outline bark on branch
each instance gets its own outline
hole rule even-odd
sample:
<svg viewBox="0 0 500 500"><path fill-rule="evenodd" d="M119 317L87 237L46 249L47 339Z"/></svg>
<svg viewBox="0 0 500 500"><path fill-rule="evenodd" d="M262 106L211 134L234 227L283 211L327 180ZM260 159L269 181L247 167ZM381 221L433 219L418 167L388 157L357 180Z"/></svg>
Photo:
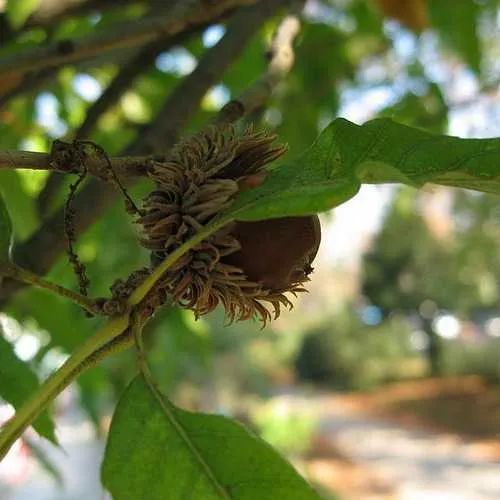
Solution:
<svg viewBox="0 0 500 500"><path fill-rule="evenodd" d="M5 150L7 151L0 151L0 170L13 169L47 170L64 173L78 173L82 170L78 165L63 161L61 157L53 153L42 153L23 151ZM146 175L148 157L138 157L122 157L110 158L111 166L120 179L135 178ZM92 157L89 156L84 163L88 173L105 181L109 181L109 173L105 173L108 168L106 163L102 158ZM67 144L69 149L72 144Z"/></svg>
<svg viewBox="0 0 500 500"><path fill-rule="evenodd" d="M128 23L124 23L106 33L75 40L71 39L62 40L50 45L7 56L0 60L0 73L5 77L56 66L67 64L101 55L103 52L118 49L135 48L162 38L170 37L188 29L193 25L198 25L220 16L225 12L235 7L255 3L256 0L220 0L216 2L208 2L204 0L188 0L179 4L171 11L163 16L153 15Z"/></svg>
<svg viewBox="0 0 500 500"><path fill-rule="evenodd" d="M234 122L244 115L248 115L266 104L279 82L283 80L292 68L294 61L294 54L293 43L300 30L300 21L298 15L305 1L296 2L294 9L298 14L289 14L285 17L278 27L275 33L268 52L269 63L266 72L252 85L242 94L238 98L231 101L222 108L216 119L217 122Z"/></svg>

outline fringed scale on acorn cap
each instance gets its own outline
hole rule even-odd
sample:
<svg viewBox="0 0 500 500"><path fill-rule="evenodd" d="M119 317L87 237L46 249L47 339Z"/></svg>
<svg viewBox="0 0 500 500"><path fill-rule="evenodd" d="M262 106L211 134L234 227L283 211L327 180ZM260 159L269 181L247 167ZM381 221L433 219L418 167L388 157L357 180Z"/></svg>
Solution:
<svg viewBox="0 0 500 500"><path fill-rule="evenodd" d="M260 184L264 180L263 167L285 153L287 147L273 144L277 136L262 132L255 132L250 128L240 134L230 125L208 127L177 145L166 160L154 162L149 174L156 187L145 199L143 215L137 220L143 230L142 244L151 251L152 266L156 266L170 253L196 234L219 213L229 207L238 191ZM291 308L292 304L285 294L290 291L293 295L304 290L303 285L311 269L310 265L317 249L317 233L309 238L309 245L315 247L300 250L300 254L292 263L286 278L274 283L261 279L259 273L247 273L245 259L266 261L265 255L254 255L251 248L253 223L236 223L229 225L208 237L185 254L164 274L159 285L175 304L193 310L197 317L210 312L221 302L230 322L258 316L265 323L273 317L279 317L281 306ZM288 220L293 224L300 220L302 225L308 217L274 219L276 221ZM273 220L254 223L272 225ZM246 249L240 244L240 240L245 240ZM313 233L319 228L314 221ZM272 308L273 314L266 308L265 303Z"/></svg>

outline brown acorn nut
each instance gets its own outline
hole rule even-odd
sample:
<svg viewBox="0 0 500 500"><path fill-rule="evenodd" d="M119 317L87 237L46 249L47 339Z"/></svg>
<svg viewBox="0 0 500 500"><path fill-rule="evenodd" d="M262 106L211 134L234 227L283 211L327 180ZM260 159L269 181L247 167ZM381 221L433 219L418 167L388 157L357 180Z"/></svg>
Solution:
<svg viewBox="0 0 500 500"><path fill-rule="evenodd" d="M317 253L321 239L321 231L318 217L314 215L305 217L287 217L251 222L238 222L231 233L241 245L241 249L224 257L223 261L234 266L241 268L249 280L261 283L264 287L274 291L285 290L291 283L304 280L313 270L311 265Z"/></svg>
<svg viewBox="0 0 500 500"><path fill-rule="evenodd" d="M281 306L292 307L292 303L285 294L303 292L321 238L318 218L314 215L305 217L288 217L252 222L235 222L210 235L179 258L161 278L158 287L174 304L193 310L197 317L210 312L220 303L224 306L229 321L244 320L257 315L264 323L280 314ZM208 127L177 145L165 161L155 161L148 172L156 188L145 198L143 214L138 220L143 232L142 244L151 251L151 266L156 266L170 253L199 232L221 212L227 209L239 192L257 187L264 182L267 175L264 167L287 151L285 146L272 144L277 137L266 132L255 132L250 128L242 132L229 125Z"/></svg>
<svg viewBox="0 0 500 500"><path fill-rule="evenodd" d="M222 260L227 263L242 269L249 280L257 282L274 291L286 289L291 283L304 280L313 270L311 265L318 251L321 240L321 229L319 219L317 215L277 218L251 222L238 221L231 233L238 241L241 246L240 250L229 255ZM267 176L267 171L260 171L242 178L237 182L240 193L256 187L262 184Z"/></svg>

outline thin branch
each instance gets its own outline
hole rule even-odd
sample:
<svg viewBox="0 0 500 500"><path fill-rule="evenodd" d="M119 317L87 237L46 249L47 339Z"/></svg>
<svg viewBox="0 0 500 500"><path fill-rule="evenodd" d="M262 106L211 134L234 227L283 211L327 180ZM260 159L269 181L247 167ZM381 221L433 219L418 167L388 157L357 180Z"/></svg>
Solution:
<svg viewBox="0 0 500 500"><path fill-rule="evenodd" d="M44 289L49 291L69 300L78 305L93 315L99 315L103 312L98 306L95 301L85 296L57 284L44 279L33 273L21 267L11 263L0 267L0 280L6 277L8 277L17 281Z"/></svg>
<svg viewBox="0 0 500 500"><path fill-rule="evenodd" d="M262 22L262 18L269 17L281 5L281 0L268 1L264 9L245 9L237 14L227 33L216 46L207 52L193 72L182 81L167 100L162 110L155 120L132 146L127 149L131 152L142 151L167 151L177 140L180 132L196 110L207 89L214 85L232 61L236 59ZM288 48L298 29L298 21L294 18L286 17L277 33L284 32L288 35L287 44L276 45L275 53L282 57L273 57L266 75L238 100L243 105L245 110L251 111L257 102L246 98L246 95L268 96L271 88L271 82L277 81L276 68L283 74L282 68L293 59ZM66 173L79 173L78 165L55 161L53 154L16 151L0 151L0 169L24 169L47 170ZM147 157L111 158L113 169L121 178L143 176L146 171ZM86 166L88 173L107 181L110 177L102 158L89 157Z"/></svg>
<svg viewBox="0 0 500 500"><path fill-rule="evenodd" d="M28 50L24 52L7 56L0 61L0 73L5 77L14 74L21 74L30 71L72 63L100 55L107 51L118 49L135 48L162 38L173 36L188 29L194 25L199 25L221 15L226 11L235 7L256 2L253 0L220 0L216 2L206 2L202 0L190 0L184 2L180 2L177 7L163 16L153 15L131 22L121 24L114 29L107 32L75 40L69 39L56 42L47 46Z"/></svg>
<svg viewBox="0 0 500 500"><path fill-rule="evenodd" d="M236 99L229 102L221 109L215 121L218 123L225 122L233 122L245 115L249 115L266 104L279 82L283 80L292 68L294 61L294 56L293 43L299 32L300 28L300 23L298 15L291 15L286 16L278 27L275 33L268 52L269 62L266 72L250 87ZM297 2L296 7L297 12L300 12L304 2Z"/></svg>
<svg viewBox="0 0 500 500"><path fill-rule="evenodd" d="M148 128L142 137L130 149L136 154L145 154L155 147L163 151L168 150L178 139L185 125L198 109L200 101L206 92L241 52L251 38L263 24L287 0L269 0L236 12L227 32L221 41L206 52L195 71L186 77L169 99L155 122L155 127ZM64 233L64 212L60 209L47 219L36 233L26 241L14 248L13 257L16 263L40 275L44 275L57 260L66 248ZM89 228L116 199L119 192L108 184L92 179L76 197L74 207L79 216L75 221L75 234L79 235ZM6 280L0 292L0 307L21 285L16 282ZM195 82L193 74L201 80ZM180 92L181 87L186 94ZM230 44L235 46L232 50Z"/></svg>
<svg viewBox="0 0 500 500"><path fill-rule="evenodd" d="M90 137L92 131L100 117L118 101L138 76L152 66L157 56L161 53L170 49L175 45L179 45L194 34L205 28L210 24L219 22L225 18L230 12L226 10L220 17L212 19L208 22L204 22L199 25L193 26L175 36L159 40L149 44L137 53L131 60L126 63L115 77L106 88L101 96L89 107L84 121L75 134L75 139L85 139Z"/></svg>
<svg viewBox="0 0 500 500"><path fill-rule="evenodd" d="M16 169L47 170L64 173L80 173L78 164L55 161L53 153L43 153L9 150L4 151L0 151L0 170L7 169ZM113 169L120 178L137 178L145 175L147 162L151 157L117 157L111 159L111 164ZM86 166L88 173L105 181L110 181L110 173L106 163L102 158L88 156Z"/></svg>
<svg viewBox="0 0 500 500"><path fill-rule="evenodd" d="M24 25L17 31L10 29L10 26L4 28L5 33L2 32L2 43L9 41L27 29L34 27L38 27L47 29L55 26L66 19L72 17L90 13L94 11L102 12L108 10L121 8L137 0L44 0L39 0L36 10L30 16ZM5 11L0 16L6 17Z"/></svg>
<svg viewBox="0 0 500 500"><path fill-rule="evenodd" d="M186 29L172 35L168 34L150 44L131 61L126 64L101 97L91 107L87 115L88 123L82 124L83 129L77 138L86 138L90 127L99 117L102 109L108 109L118 98L121 94L116 90L124 87L127 82L133 80L138 73L134 75L132 63L136 61L138 69L142 69L152 63L151 56L154 47L158 47L158 52L165 50L176 44L180 43L187 37L214 22L218 22L228 16L240 3L245 4L251 0L231 0L226 9L216 12L217 15L211 17L206 13L207 9L202 2L198 8L199 12L195 16L190 10L186 15L192 16ZM43 85L51 81L57 74L58 66L56 65L37 71L29 71L24 74L13 74L13 77L22 77L21 82L9 88L0 97L0 109L4 108L11 100L21 95L34 92ZM175 2L169 2L161 7L162 16L168 6L173 3L182 4L182 0ZM170 11L171 15L175 16L178 9ZM109 103L107 108L103 107L105 102ZM155 15L158 19L159 12ZM0 65L3 63L0 58ZM115 80L118 85L114 84Z"/></svg>

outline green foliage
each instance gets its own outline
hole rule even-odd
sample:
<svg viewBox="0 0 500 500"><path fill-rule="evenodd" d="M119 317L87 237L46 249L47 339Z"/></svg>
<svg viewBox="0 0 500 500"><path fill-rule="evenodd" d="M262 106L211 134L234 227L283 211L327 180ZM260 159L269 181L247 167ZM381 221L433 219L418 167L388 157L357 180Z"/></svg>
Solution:
<svg viewBox="0 0 500 500"><path fill-rule="evenodd" d="M2 368L2 375L0 378L0 397L11 404L16 408L22 405L28 398L34 394L39 387L39 383L36 376L27 364L19 359L13 351L13 346L4 337L3 329L0 322L0 365ZM43 413L33 424L34 427L39 434L56 444L55 428L53 422L47 413Z"/></svg>
<svg viewBox="0 0 500 500"><path fill-rule="evenodd" d="M430 11L432 24L437 28L444 43L453 50L455 50L476 73L479 73L481 69L481 56L480 43L477 30L481 8L475 1L462 1L458 2L429 2Z"/></svg>
<svg viewBox="0 0 500 500"><path fill-rule="evenodd" d="M309 450L311 446L314 433L317 430L318 422L314 415L284 407L280 403L279 399L275 402L266 404L259 408L254 416L254 420L257 427L262 438L283 453L288 454L303 454Z"/></svg>
<svg viewBox="0 0 500 500"><path fill-rule="evenodd" d="M384 225L374 242L372 249L364 256L364 268L363 293L374 304L381 308L385 315L400 310L410 312L416 311L422 302L427 299L435 301L442 307L448 307L454 302L452 290L455 285L448 281L453 271L448 264L448 253L430 232L417 208L417 193L413 190L403 188L398 194L385 220ZM434 268L430 273L428 269L429 262L433 262ZM406 238L401 238L401 234L405 234Z"/></svg>
<svg viewBox="0 0 500 500"><path fill-rule="evenodd" d="M23 239L29 236L32 231L37 227L39 220L34 203L34 197L26 188L23 184L21 175L17 172L13 171L0 171L0 193L5 201L5 203L9 208L9 212L13 225L15 234L19 239Z"/></svg>
<svg viewBox="0 0 500 500"><path fill-rule="evenodd" d="M458 196L455 205L455 219L464 223L444 240L439 240L431 231L428 224L418 212L419 203L418 192L403 188L398 194L371 249L365 256L364 263L363 293L387 315L392 311L415 312L426 299L432 301L437 308L452 310L468 315L476 309L495 306L498 302L498 293L496 283L500 275L500 262L498 256L500 237L496 229L495 216L498 205L497 196L467 193Z"/></svg>
<svg viewBox="0 0 500 500"><path fill-rule="evenodd" d="M348 309L309 331L305 334L301 348L295 360L295 367L302 380L310 381L325 387L347 390L368 389L395 380L413 377L422 373L422 366L415 354L411 352L409 345L410 326L401 318L395 317L385 323L375 327L364 325L353 311Z"/></svg>
<svg viewBox="0 0 500 500"><path fill-rule="evenodd" d="M39 4L41 0L7 0L5 8L8 17L11 24L14 28L18 28L23 25L30 15L35 11Z"/></svg>
<svg viewBox="0 0 500 500"><path fill-rule="evenodd" d="M449 344L444 352L443 359L443 369L446 374L454 376L461 375L479 375L489 382L496 384L500 384L500 367L499 363L500 355L500 339L496 338L485 342L475 342L471 344L466 344L461 341L453 341Z"/></svg>
<svg viewBox="0 0 500 500"><path fill-rule="evenodd" d="M397 103L383 109L377 116L391 118L396 122L406 125L423 129L429 132L438 133L446 133L448 109L441 90L438 85L432 83L424 94L420 95L410 92L407 93L400 98Z"/></svg>
<svg viewBox="0 0 500 500"><path fill-rule="evenodd" d="M265 499L285 498L310 499L319 498L301 477L267 444L238 424L223 417L189 413L173 406L165 397L151 390L139 376L131 384L121 398L114 415L102 468L103 484L117 500L142 498L159 499L169 498L173 500L189 496L207 499L223 498L248 499L260 498Z"/></svg>

